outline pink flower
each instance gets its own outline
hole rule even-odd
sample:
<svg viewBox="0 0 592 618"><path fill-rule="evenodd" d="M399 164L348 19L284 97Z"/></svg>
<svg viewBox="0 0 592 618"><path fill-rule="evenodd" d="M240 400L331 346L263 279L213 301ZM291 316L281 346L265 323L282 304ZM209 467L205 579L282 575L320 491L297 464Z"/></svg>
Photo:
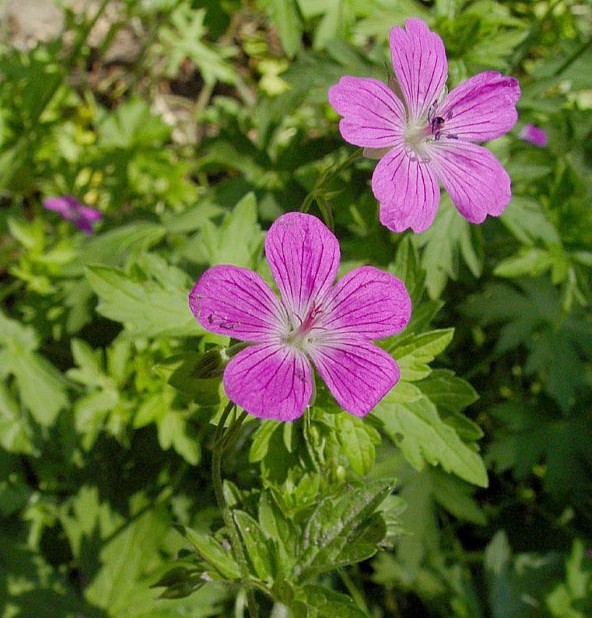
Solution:
<svg viewBox="0 0 592 618"><path fill-rule="evenodd" d="M87 207L70 195L63 195L65 196L53 197L43 200L43 205L46 209L54 211L59 213L63 219L71 222L80 230L87 234L93 233L93 225L102 218L101 212L93 208Z"/></svg>
<svg viewBox="0 0 592 618"><path fill-rule="evenodd" d="M510 130L517 120L515 105L521 93L517 80L492 71L483 72L470 78L446 95L447 61L442 40L420 19L406 20L405 29L397 26L390 31L390 44L393 67L398 83L391 88L372 78L344 77L329 90L329 102L342 117L339 127L343 138L349 143L369 149L364 153L380 160L372 176L372 191L380 204L380 220L388 228L399 233L408 227L417 232L425 231L433 222L440 199L439 180L460 212L470 222L481 223L487 215L500 215L511 199L510 178L495 157L488 150L473 143L495 139Z"/></svg>
<svg viewBox="0 0 592 618"><path fill-rule="evenodd" d="M535 125L531 124L526 124L523 128L519 134L520 138L533 144L540 147L545 147L548 142L548 137L546 132L541 128Z"/></svg>
<svg viewBox="0 0 592 618"><path fill-rule="evenodd" d="M253 344L242 350L230 360L224 371L223 384L229 399L256 417L288 421L300 417L311 400L314 384L311 361L337 401L346 411L357 416L366 415L399 380L399 369L393 358L370 340L386 337L401 331L410 319L411 301L403 283L393 275L370 266L360 267L350 272L333 286L339 268L340 252L337 239L319 219L310 215L293 212L279 217L267 232L264 251L281 296L279 300L262 277L253 271L230 265L215 265L203 274L190 293L189 304L199 323L207 330Z"/></svg>

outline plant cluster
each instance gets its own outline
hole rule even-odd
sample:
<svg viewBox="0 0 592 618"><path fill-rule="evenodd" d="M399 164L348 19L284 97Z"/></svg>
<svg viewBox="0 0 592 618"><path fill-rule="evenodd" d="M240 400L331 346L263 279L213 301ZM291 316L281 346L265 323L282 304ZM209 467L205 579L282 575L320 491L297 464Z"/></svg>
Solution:
<svg viewBox="0 0 592 618"><path fill-rule="evenodd" d="M592 613L592 152L592 7L579 0L400 0L121 0L59 5L60 27L48 35L20 38L21 15L0 37L0 573L0 617L176 617L369 618L414 616L584 618Z"/></svg>

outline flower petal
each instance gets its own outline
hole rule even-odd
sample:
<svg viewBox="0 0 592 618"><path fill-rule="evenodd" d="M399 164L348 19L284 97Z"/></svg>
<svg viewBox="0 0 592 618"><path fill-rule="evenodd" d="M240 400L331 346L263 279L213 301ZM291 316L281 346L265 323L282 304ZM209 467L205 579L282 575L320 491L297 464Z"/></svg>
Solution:
<svg viewBox="0 0 592 618"><path fill-rule="evenodd" d="M191 291L189 298L190 308L200 324L209 331L245 341L258 342L268 341L275 336L279 336L283 325L287 324L287 316L277 297L261 276L254 272L240 267L225 265L219 265L206 270Z"/></svg>
<svg viewBox="0 0 592 618"><path fill-rule="evenodd" d="M447 61L444 45L440 36L429 30L428 26L419 18L405 20L405 29L398 27L391 29L389 37L392 61L396 76L407 106L411 121L418 120L427 114L428 110L438 99L444 87L447 76Z"/></svg>
<svg viewBox="0 0 592 618"><path fill-rule="evenodd" d="M347 333L370 339L377 339L389 336L401 331L409 321L411 313L411 300L403 282L393 275L371 266L363 266L348 273L338 282L331 293L326 316L319 320L316 328L326 332L330 339L334 332L341 336Z"/></svg>
<svg viewBox="0 0 592 618"><path fill-rule="evenodd" d="M85 206L72 196L68 195L46 198L42 203L45 208L59 213L64 220L71 222L79 229L87 234L93 233L93 224L102 218L102 214L99 210Z"/></svg>
<svg viewBox="0 0 592 618"><path fill-rule="evenodd" d="M278 344L263 344L249 347L233 357L224 371L223 382L226 393L233 402L254 416L282 421L291 421L302 415L311 398L313 382L312 368L303 353L295 348Z"/></svg>
<svg viewBox="0 0 592 618"><path fill-rule="evenodd" d="M269 229L265 241L265 251L275 282L280 290L285 306L304 321L311 303L330 288L338 272L340 256L339 244L333 233L316 217L302 213L292 212L280 216Z"/></svg>
<svg viewBox="0 0 592 618"><path fill-rule="evenodd" d="M471 223L482 223L487 215L499 216L503 211L511 199L510 178L500 163L491 152L485 148L469 142L453 141L439 141L431 143L430 150L432 157L431 163L459 212Z"/></svg>
<svg viewBox="0 0 592 618"><path fill-rule="evenodd" d="M68 195L63 196L51 197L43 200L42 204L46 209L61 213L64 217L76 211L81 205L76 199Z"/></svg>
<svg viewBox="0 0 592 618"><path fill-rule="evenodd" d="M373 193L380 204L380 222L391 230L397 232L410 228L417 232L423 232L430 226L434 219L440 199L440 192L435 172L426 161L421 160L401 142L379 161L373 173L372 182Z"/></svg>
<svg viewBox="0 0 592 618"><path fill-rule="evenodd" d="M506 77L495 71L486 71L478 74L468 79L452 90L437 110L436 114L444 119L443 135L449 133L455 135L458 139L479 142L495 139L509 131L517 120L516 102L520 96L520 88L517 80L512 77Z"/></svg>
<svg viewBox="0 0 592 618"><path fill-rule="evenodd" d="M89 207L84 206L80 206L79 211L81 215L85 220L89 222L93 222L98 221L102 219L102 214L99 210Z"/></svg>
<svg viewBox="0 0 592 618"><path fill-rule="evenodd" d="M532 124L526 124L521 131L519 135L520 138L529 142L539 147L545 147L548 142L548 136L545 130L542 128Z"/></svg>
<svg viewBox="0 0 592 618"><path fill-rule="evenodd" d="M373 343L360 339L352 338L346 341L335 341L316 346L308 352L320 375L337 401L344 410L356 416L363 416L369 412L399 380L400 372L396 363L390 355Z"/></svg>
<svg viewBox="0 0 592 618"><path fill-rule="evenodd" d="M350 77L346 76L341 78L338 84L331 87L328 92L328 99L335 111L343 117L340 122L339 127L342 137L348 142L357 146L378 149L391 146L404 132L405 112L403 105L391 90L383 83L375 79L367 78Z"/></svg>

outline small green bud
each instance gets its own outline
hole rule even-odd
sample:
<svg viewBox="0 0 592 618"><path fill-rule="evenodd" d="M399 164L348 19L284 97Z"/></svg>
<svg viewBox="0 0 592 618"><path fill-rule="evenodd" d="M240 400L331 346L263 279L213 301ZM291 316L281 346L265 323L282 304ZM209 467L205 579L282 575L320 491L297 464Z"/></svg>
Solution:
<svg viewBox="0 0 592 618"><path fill-rule="evenodd" d="M225 353L225 349L221 348L214 348L200 356L195 362L191 371L191 377L198 379L206 379L216 377L222 374L224 368L228 361L228 357Z"/></svg>

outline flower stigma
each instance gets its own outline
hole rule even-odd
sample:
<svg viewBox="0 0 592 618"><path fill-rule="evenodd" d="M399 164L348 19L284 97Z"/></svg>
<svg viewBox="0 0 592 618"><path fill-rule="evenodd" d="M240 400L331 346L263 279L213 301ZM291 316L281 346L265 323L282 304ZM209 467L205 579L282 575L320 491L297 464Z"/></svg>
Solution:
<svg viewBox="0 0 592 618"><path fill-rule="evenodd" d="M305 349L306 345L312 343L313 339L310 332L315 328L316 320L322 312L317 306L313 305L304 321L298 315L294 314L299 323L296 326L292 320L291 323L291 329L284 338L284 342L288 345L301 349Z"/></svg>

